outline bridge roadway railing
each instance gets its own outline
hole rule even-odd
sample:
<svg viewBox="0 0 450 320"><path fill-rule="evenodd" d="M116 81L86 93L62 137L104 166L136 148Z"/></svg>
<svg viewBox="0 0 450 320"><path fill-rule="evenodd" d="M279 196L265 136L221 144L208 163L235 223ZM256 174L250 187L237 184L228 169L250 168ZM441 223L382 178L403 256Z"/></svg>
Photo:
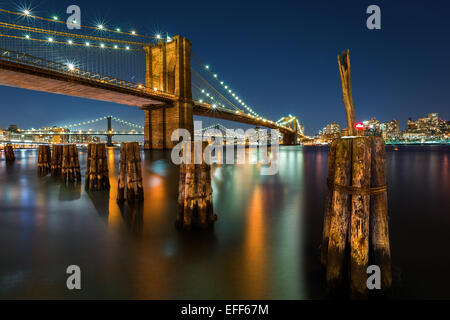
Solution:
<svg viewBox="0 0 450 320"><path fill-rule="evenodd" d="M150 89L143 86L143 85L96 73L75 68L72 71L69 66L65 64L44 59L21 52L9 50L0 47L0 60L14 62L20 64L67 75L74 77L75 76L84 79L108 84L119 87L133 90L139 92L151 91L151 95L158 95L165 98L173 98L173 95L164 92L160 90Z"/></svg>

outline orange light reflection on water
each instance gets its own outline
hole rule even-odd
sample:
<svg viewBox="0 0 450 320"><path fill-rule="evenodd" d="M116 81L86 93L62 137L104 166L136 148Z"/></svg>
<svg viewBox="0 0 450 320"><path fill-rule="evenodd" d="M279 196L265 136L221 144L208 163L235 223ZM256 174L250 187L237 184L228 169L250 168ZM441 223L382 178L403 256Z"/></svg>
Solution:
<svg viewBox="0 0 450 320"><path fill-rule="evenodd" d="M248 299L260 297L264 294L265 291L268 268L266 236L266 223L264 215L264 201L261 189L259 186L255 186L251 196L251 200L248 209L248 217L246 222L246 226L244 242L244 248L242 280L245 284L244 291L240 294Z"/></svg>

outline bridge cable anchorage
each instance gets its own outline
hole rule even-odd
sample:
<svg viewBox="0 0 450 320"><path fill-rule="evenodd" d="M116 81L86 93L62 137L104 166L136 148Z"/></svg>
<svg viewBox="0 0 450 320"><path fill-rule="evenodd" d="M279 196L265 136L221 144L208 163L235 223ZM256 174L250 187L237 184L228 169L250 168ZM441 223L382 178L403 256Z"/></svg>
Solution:
<svg viewBox="0 0 450 320"><path fill-rule="evenodd" d="M100 30L106 32L110 32L118 34L136 37L140 37L147 38L155 40L162 40L161 36L150 36L136 33L135 31L125 32L121 31L119 27L114 30L105 28L102 24L102 28L99 28L99 26L94 27L85 25L78 24L77 25L75 20L73 25L81 26L79 27L89 29L96 30ZM33 15L30 14L32 13L24 14L24 12L16 12L4 9L0 9L0 12L3 12L9 14L21 16L27 15L26 16L31 18L65 25L66 23L67 22L63 21L47 18ZM167 37L168 40L172 38L168 37Z"/></svg>

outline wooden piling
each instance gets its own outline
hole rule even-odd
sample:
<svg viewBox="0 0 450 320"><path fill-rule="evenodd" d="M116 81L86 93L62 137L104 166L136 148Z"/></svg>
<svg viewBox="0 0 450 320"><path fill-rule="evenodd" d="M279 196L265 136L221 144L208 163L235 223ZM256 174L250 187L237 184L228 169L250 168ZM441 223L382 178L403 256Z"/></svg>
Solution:
<svg viewBox="0 0 450 320"><path fill-rule="evenodd" d="M341 186L347 186L350 184L351 170L351 139L340 139L336 146L336 159L334 181L334 185L332 186L333 194L332 207L330 225L326 276L327 282L332 289L338 287L342 282L344 274L343 270L345 259L345 251L347 239L349 212L349 195L335 188L336 185Z"/></svg>
<svg viewBox="0 0 450 320"><path fill-rule="evenodd" d="M5 159L7 162L11 162L15 161L15 157L14 150L13 146L11 144L7 144L4 148Z"/></svg>
<svg viewBox="0 0 450 320"><path fill-rule="evenodd" d="M118 185L117 201L142 201L144 197L143 192L142 175L141 162L139 144L135 141L130 143L122 143L120 151L120 169Z"/></svg>
<svg viewBox="0 0 450 320"><path fill-rule="evenodd" d="M369 258L369 227L370 205L370 195L369 191L370 187L371 149L371 137L359 137L353 139L352 156L352 187L354 187L351 197L351 212L349 236L350 246L350 289L353 297L364 296L368 290L366 284L367 276L366 272Z"/></svg>
<svg viewBox="0 0 450 320"><path fill-rule="evenodd" d="M370 221L371 245L373 257L372 262L380 267L381 271L381 282L382 288L390 288L392 283L391 260L387 208L387 198L385 170L385 145L382 137L372 137L372 151L371 176L371 186L379 192L372 194L370 203L371 211Z"/></svg>
<svg viewBox="0 0 450 320"><path fill-rule="evenodd" d="M194 163L195 155L195 144L200 142L192 142L190 146L191 158L189 163L180 165L179 193L178 202L178 211L176 223L179 226L187 230L190 230L195 227L204 229L212 225L217 220L217 216L213 212L211 177L211 168L201 156L201 163L197 164ZM203 141L201 148L201 154L202 156L208 143Z"/></svg>
<svg viewBox="0 0 450 320"><path fill-rule="evenodd" d="M341 85L343 94L343 100L346 112L347 119L347 123L348 135L351 136L354 134L355 117L354 102L353 104L351 81L351 67L350 63L349 50L345 50L340 57L338 54L338 64L341 81Z"/></svg>
<svg viewBox="0 0 450 320"><path fill-rule="evenodd" d="M81 182L81 176L79 162L77 145L71 144L63 146L62 164L62 168L61 170L64 182Z"/></svg>
<svg viewBox="0 0 450 320"><path fill-rule="evenodd" d="M384 169L385 149L383 138L371 136L362 136L360 132L355 136L354 126L355 122L355 115L351 89L350 62L348 49L338 59L344 103L347 116L348 136L339 138L333 141L330 151L328 167L328 191L324 221L323 240L321 260L326 270L326 278L329 288L333 290L340 286L345 275L349 275L349 284L351 296L355 298L365 297L367 293L367 268L370 263L376 264L380 269L381 273L382 289L390 288L392 282L387 212L386 182ZM328 234L328 247L326 244Z"/></svg>
<svg viewBox="0 0 450 320"><path fill-rule="evenodd" d="M51 153L50 146L48 145L40 145L38 149L38 175L41 176L45 176L49 174L51 169Z"/></svg>
<svg viewBox="0 0 450 320"><path fill-rule="evenodd" d="M379 137L368 136L344 137L336 140L334 175L333 183L329 183L328 193L332 192L332 197L330 213L327 217L329 203L328 202L324 221L323 242L329 232L328 246L322 245L322 261L326 270L326 277L328 288L332 290L343 287L343 281L348 273L350 293L353 298L361 298L367 295L367 268L369 264L375 264L381 268L382 289L388 289L392 283L390 252L387 213L387 200L384 167L385 152L383 139ZM333 165L329 163L329 168L333 169ZM334 157L331 150L330 159Z"/></svg>
<svg viewBox="0 0 450 320"><path fill-rule="evenodd" d="M109 178L108 166L106 154L106 149L105 144L101 143L90 143L88 146L87 162L87 166L85 176L85 189L88 191L95 191L107 189L110 187Z"/></svg>
<svg viewBox="0 0 450 320"><path fill-rule="evenodd" d="M53 177L57 177L61 176L62 170L62 163L63 145L56 144L52 146L51 163L51 174Z"/></svg>
<svg viewBox="0 0 450 320"><path fill-rule="evenodd" d="M321 252L321 261L322 267L326 268L329 239L329 235L331 219L333 207L333 188L328 188L326 200L323 229L323 236ZM331 143L328 158L328 168L327 185L329 186L334 183L336 152L336 147L338 140L335 140Z"/></svg>

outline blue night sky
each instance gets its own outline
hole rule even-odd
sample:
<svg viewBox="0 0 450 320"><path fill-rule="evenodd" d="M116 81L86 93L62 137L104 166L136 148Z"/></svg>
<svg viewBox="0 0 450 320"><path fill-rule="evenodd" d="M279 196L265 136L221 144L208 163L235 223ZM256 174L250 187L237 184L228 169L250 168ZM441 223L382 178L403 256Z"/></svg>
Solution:
<svg viewBox="0 0 450 320"><path fill-rule="evenodd" d="M314 134L330 121L346 124L336 57L342 50L350 48L353 92L357 121L375 117L382 121L398 119L404 128L408 117L416 118L437 111L443 119L449 119L450 25L449 20L450 4L449 0L419 1L348 1L344 0L312 1L233 1L150 1L91 1L78 0L46 1L31 1L35 14L48 17L54 12L64 13L67 5L76 4L82 9L82 24L91 24L100 17L112 25L134 28L140 33L152 35L158 32L183 35L192 41L192 51L210 65L213 71L223 77L255 111L274 121L290 113L298 116L308 135ZM143 124L143 111L131 107L0 86L0 128L13 123L22 128L56 125L87 120L110 114L129 121ZM374 3L381 7L382 30L371 31L366 28L366 7ZM0 7L10 9L19 8L14 1L0 1ZM207 119L205 125L215 123L215 119ZM237 126L224 122L226 126Z"/></svg>

